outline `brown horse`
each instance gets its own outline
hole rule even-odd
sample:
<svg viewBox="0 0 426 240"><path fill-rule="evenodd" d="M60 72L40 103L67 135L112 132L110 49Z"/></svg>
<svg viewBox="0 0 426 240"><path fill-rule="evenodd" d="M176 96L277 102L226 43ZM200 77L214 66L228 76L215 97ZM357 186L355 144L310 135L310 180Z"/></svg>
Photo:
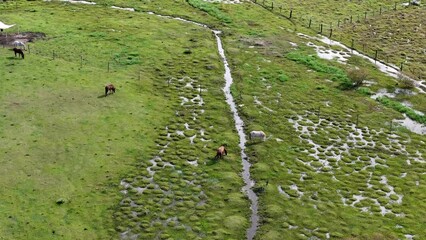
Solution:
<svg viewBox="0 0 426 240"><path fill-rule="evenodd" d="M13 50L16 58L17 54L21 56L23 60L24 58L24 53L22 49L15 48L11 49Z"/></svg>
<svg viewBox="0 0 426 240"><path fill-rule="evenodd" d="M105 98L108 94L109 92L110 94L115 93L116 89L114 85L113 84L109 84L105 86Z"/></svg>
<svg viewBox="0 0 426 240"><path fill-rule="evenodd" d="M217 153L214 159L216 160L223 157L225 155L227 155L227 151L224 145L222 145L217 149Z"/></svg>

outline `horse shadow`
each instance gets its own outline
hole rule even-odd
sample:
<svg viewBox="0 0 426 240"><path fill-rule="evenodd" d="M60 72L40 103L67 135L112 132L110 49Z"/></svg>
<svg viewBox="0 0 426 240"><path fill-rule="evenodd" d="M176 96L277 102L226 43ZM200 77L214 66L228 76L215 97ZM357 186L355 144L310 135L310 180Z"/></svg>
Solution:
<svg viewBox="0 0 426 240"><path fill-rule="evenodd" d="M5 57L9 60L13 60L17 61L20 60L18 61L23 60L24 60L24 59L12 56L8 56L10 57Z"/></svg>
<svg viewBox="0 0 426 240"><path fill-rule="evenodd" d="M211 158L209 158L207 162L206 160L206 166L211 166L217 164L219 161L219 159Z"/></svg>
<svg viewBox="0 0 426 240"><path fill-rule="evenodd" d="M253 146L263 143L263 141L247 141L245 145L248 146Z"/></svg>
<svg viewBox="0 0 426 240"><path fill-rule="evenodd" d="M105 94L104 94L97 96L97 98L105 98L106 97Z"/></svg>

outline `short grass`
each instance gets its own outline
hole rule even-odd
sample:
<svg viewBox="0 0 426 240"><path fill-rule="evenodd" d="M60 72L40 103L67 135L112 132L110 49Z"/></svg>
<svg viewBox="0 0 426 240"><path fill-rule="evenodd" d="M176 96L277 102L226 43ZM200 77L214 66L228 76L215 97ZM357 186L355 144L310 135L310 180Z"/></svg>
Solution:
<svg viewBox="0 0 426 240"><path fill-rule="evenodd" d="M295 21L289 21L251 3L231 5L221 4L192 5L177 1L108 1L93 6L75 5L63 3L26 3L2 5L6 23L32 18L33 22L20 22L22 29L46 32L49 39L31 44L33 52L24 60L16 59L8 49L1 49L4 90L0 96L5 106L0 115L2 147L0 154L4 167L1 180L6 187L1 194L3 217L0 230L5 238L32 238L47 239L59 234L66 239L119 238L120 234L147 239L157 238L196 239L242 239L249 224L249 202L242 192L241 165L236 135L228 107L223 100L223 70L212 33L205 28L157 16L108 9L113 5L187 18L208 24L222 31L222 38L234 80L232 91L247 130L264 130L269 138L266 142L248 142L246 151L252 164L252 176L258 189L261 219L255 239L372 239L398 239L409 233L423 239L426 234L418 220L424 217L424 136L412 133L401 127L391 127L390 122L403 114L369 98L368 94L383 89L394 90L397 81L379 72L376 67L357 57L351 57L346 65L313 57L315 51L305 45L308 41L295 35L299 31L315 34L317 30L307 29ZM348 67L361 67L375 84L358 89L342 91L339 81L332 81L337 73L345 73ZM424 94L398 96L397 100L413 101L417 109L424 109ZM214 148L227 142L229 155L217 162L213 161ZM101 99L105 82L117 83L119 91L114 95ZM328 9L326 2L310 6L316 9ZM80 25L73 19L82 19L77 22L96 22L92 25ZM351 4L345 12L360 8ZM204 90L188 87L188 82ZM191 144L188 138L197 135ZM382 216L382 208L388 213Z"/></svg>
<svg viewBox="0 0 426 240"><path fill-rule="evenodd" d="M157 145L163 138L162 132L168 127L178 130L184 127L184 119L195 129L205 129L207 144L203 149L201 138L195 139L193 147L188 139L180 138L174 133L172 137L180 143L169 147L177 153L167 152L165 159L175 165L174 173L184 173L184 177L175 182L161 182L163 189L170 188L182 202L170 213L191 228L193 233L170 226L170 231L181 234L213 234L232 237L244 235L249 209L241 191L242 181L238 176L240 164L236 153L219 162L212 161L216 147L227 141L230 149L237 148L236 136L232 134L232 124L220 88L223 83L221 63L215 47L216 41L210 31L190 24L144 14L113 10L102 5L96 6L41 2L15 5L2 5L4 21L18 23L21 31L45 32L47 38L29 44L31 52L27 52L24 60L15 58L9 49L1 48L2 93L1 100L5 107L1 112L1 149L2 173L1 208L2 217L0 232L5 239L50 239L56 236L66 239L95 239L118 238L121 224L132 223L130 219L120 218L125 197L120 191L120 181L141 174L146 175L148 160L158 154ZM201 87L205 107L194 109L180 105L179 93L190 99L198 93L195 87ZM186 77L198 79L193 92L184 91L184 85L175 90L176 79ZM104 84L113 82L117 88L116 94L104 98ZM154 190L140 199L148 207L158 192ZM199 169L187 164L185 158L188 153L188 159L199 158ZM168 179L172 173L162 169L159 164L156 175ZM191 111L203 113L202 120L192 121ZM232 200L219 198L229 192L233 193ZM197 182L192 186L187 186L186 180ZM158 230L146 229L146 236ZM185 193L198 192L196 197ZM21 19L32 19L31 24ZM223 116L214 120L211 116ZM177 113L187 117L178 118Z"/></svg>

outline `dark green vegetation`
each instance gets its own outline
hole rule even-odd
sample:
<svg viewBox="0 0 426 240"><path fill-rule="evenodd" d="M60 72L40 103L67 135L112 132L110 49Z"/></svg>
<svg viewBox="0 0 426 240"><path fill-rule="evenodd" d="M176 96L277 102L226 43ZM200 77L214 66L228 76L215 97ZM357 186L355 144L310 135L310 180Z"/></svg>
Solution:
<svg viewBox="0 0 426 240"><path fill-rule="evenodd" d="M265 142L248 142L246 150L252 164L252 174L257 186L266 189L259 194L261 220L256 239L404 239L406 234L422 240L426 236L422 224L425 214L425 137L391 124L391 120L402 118L402 114L391 107L369 98L369 94L385 89L394 93L397 80L380 73L376 67L358 57L350 57L347 65L314 57L315 51L306 45L309 40L296 36L297 31L315 34L297 23L275 15L255 4L212 4L196 1L122 1L105 0L95 6L50 2L0 3L2 22L19 24L21 31L43 32L48 36L31 44L31 53L22 61L5 48L0 49L1 101L5 107L0 110L0 156L2 189L0 193L0 235L7 239L48 239L58 235L65 239L116 239L139 234L139 239L243 239L249 223L249 203L242 192L241 165L237 138L230 113L223 96L223 65L217 52L216 42L210 30L196 25L143 13L151 10L159 14L177 16L206 24L222 31L222 38L234 80L232 91L247 130L263 130L269 139ZM374 84L348 90L341 88L353 67L361 68ZM400 94L391 101L411 103L416 110L426 111L424 94ZM229 155L218 162L212 161L216 147L227 142ZM117 84L117 94L103 98L103 85L109 82ZM304 10L307 14L322 14L312 11L330 3L319 2ZM110 9L111 5L136 8L136 13ZM353 3L342 11L352 11Z"/></svg>
<svg viewBox="0 0 426 240"><path fill-rule="evenodd" d="M388 107L390 107L400 112L405 114L410 118L415 121L419 123L426 124L426 117L422 114L417 113L412 109L408 107L397 101L392 100L386 97L379 97L377 100L384 105Z"/></svg>

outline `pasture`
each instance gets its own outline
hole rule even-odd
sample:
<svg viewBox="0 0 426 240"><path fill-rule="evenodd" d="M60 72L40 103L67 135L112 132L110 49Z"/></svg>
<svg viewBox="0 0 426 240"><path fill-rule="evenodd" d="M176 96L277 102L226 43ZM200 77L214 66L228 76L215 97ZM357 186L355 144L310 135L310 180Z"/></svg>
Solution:
<svg viewBox="0 0 426 240"><path fill-rule="evenodd" d="M315 35L317 31L295 21L291 21L253 3L225 4L200 1L130 1L100 0L94 5L59 2L6 2L0 4L1 20L7 24L18 23L20 32L41 32L46 36L30 43L24 59L16 58L8 46L0 48L1 100L4 107L0 110L0 181L3 187L0 191L0 236L5 239L131 239L244 239L250 224L250 202L243 191L242 167L238 138L232 116L223 94L224 68L212 30L193 23L165 17L178 17L207 25L222 32L221 37L234 82L231 89L247 135L252 131L264 131L266 141L247 141L246 150L251 165L251 174L259 200L260 222L254 239L423 239L426 235L423 225L425 213L425 136L411 132L394 121L404 119L400 105L386 104L370 97L385 90L391 101L420 112L426 112L424 95L421 91L379 71L375 65L336 46L330 46L300 34ZM318 58L317 48L346 54L346 63ZM354 67L366 74L368 80L355 87L349 87ZM227 155L215 161L216 149L226 143ZM104 86L112 82L118 91L106 97ZM342 14L360 7L349 3L347 8L341 7ZM136 12L114 9L110 6L131 7ZM305 6L299 10L322 15ZM345 40L347 30L343 27L340 37ZM330 2L317 3L322 9ZM11 34L18 29L10 28L6 33Z"/></svg>

